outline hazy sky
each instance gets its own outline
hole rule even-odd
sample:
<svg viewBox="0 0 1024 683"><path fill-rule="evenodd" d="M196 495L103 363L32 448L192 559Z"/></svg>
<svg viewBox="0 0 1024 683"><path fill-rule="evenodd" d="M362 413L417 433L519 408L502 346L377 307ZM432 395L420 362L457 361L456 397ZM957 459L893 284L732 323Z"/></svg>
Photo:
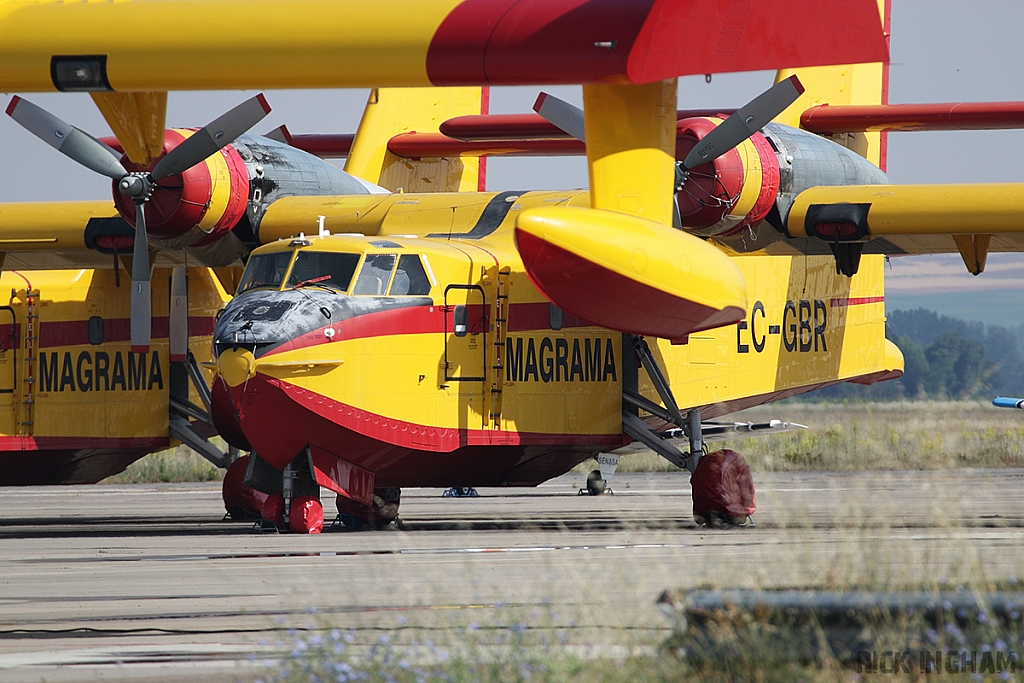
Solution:
<svg viewBox="0 0 1024 683"><path fill-rule="evenodd" d="M1024 3L1019 0L977 0L969 4L950 0L893 0L890 102L1024 101L1024 79L1020 75L1024 46L1018 34L1024 22ZM1024 322L1024 255L994 255L988 272L977 278L966 273L958 257L894 259L887 277L887 300L890 308L924 305L957 315L1006 324ZM1024 131L908 133L890 135L889 174L895 183L1024 181ZM110 181L78 166L24 131L7 116L0 116L0 202L109 198ZM366 90L333 90L329 91L268 91L267 97L274 110L253 132L263 133L285 122L293 132L354 132L366 97ZM583 158L541 159L491 159L488 172L488 188L536 189L586 186L586 172ZM716 75L708 85L702 77L681 79L680 107L737 107L771 85L771 73ZM200 126L250 95L237 91L169 94L168 126ZM87 94L26 94L27 98L95 136L109 134L109 130ZM492 96L492 112L528 112L538 88L496 88ZM579 103L579 88L557 88L547 90Z"/></svg>

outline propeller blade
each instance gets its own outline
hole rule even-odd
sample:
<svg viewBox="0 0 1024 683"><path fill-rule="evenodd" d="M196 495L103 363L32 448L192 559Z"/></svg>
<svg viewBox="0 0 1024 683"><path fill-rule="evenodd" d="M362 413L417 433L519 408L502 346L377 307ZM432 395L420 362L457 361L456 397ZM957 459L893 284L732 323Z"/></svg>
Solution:
<svg viewBox="0 0 1024 683"><path fill-rule="evenodd" d="M185 361L188 349L188 303L186 269L182 267L172 268L170 300L169 325L169 355L171 361Z"/></svg>
<svg viewBox="0 0 1024 683"><path fill-rule="evenodd" d="M225 113L185 140L159 161L151 173L154 182L174 174L180 173L197 164L232 142L265 117L271 110L264 96L259 94Z"/></svg>
<svg viewBox="0 0 1024 683"><path fill-rule="evenodd" d="M28 101L15 95L5 112L18 123L40 139L75 161L92 170L115 180L122 178L127 172L119 160L120 155L103 143Z"/></svg>
<svg viewBox="0 0 1024 683"><path fill-rule="evenodd" d="M689 170L713 160L739 145L790 106L805 90L795 75L782 81L760 95L733 114L698 143L687 156L683 163L684 169Z"/></svg>
<svg viewBox="0 0 1024 683"><path fill-rule="evenodd" d="M539 114L551 123L571 136L585 143L585 130L583 110L543 91L538 97L533 107L534 111Z"/></svg>
<svg viewBox="0 0 1024 683"><path fill-rule="evenodd" d="M132 351L138 353L148 351L151 334L151 303L150 282L151 274L145 216L145 202L136 201L136 232L133 250L130 331Z"/></svg>
<svg viewBox="0 0 1024 683"><path fill-rule="evenodd" d="M279 142L283 144L292 145L292 136L286 125L282 125L277 128L265 134L263 137Z"/></svg>

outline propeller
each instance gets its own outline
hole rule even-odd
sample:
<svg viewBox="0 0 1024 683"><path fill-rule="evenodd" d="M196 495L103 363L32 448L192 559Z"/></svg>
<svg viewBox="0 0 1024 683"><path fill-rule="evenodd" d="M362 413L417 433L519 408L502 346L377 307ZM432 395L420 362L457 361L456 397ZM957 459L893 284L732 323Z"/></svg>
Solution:
<svg viewBox="0 0 1024 683"><path fill-rule="evenodd" d="M681 163L684 175L696 167L714 160L742 143L776 117L797 100L805 90L795 74L788 79L780 82L751 101L726 119L695 146Z"/></svg>
<svg viewBox="0 0 1024 683"><path fill-rule="evenodd" d="M675 192L680 192L692 169L713 161L742 143L781 113L800 97L804 89L797 76L793 76L778 83L735 112L716 127L691 150L683 161L676 161ZM533 107L536 112L569 135L585 142L583 111L577 107L547 93L541 93ZM674 227L681 227L678 204L674 205Z"/></svg>
<svg viewBox="0 0 1024 683"><path fill-rule="evenodd" d="M129 172L124 167L117 152L97 139L16 95L5 112L30 132L65 155L86 167L116 181L118 191L133 201L136 208L136 235L133 248L131 306L131 345L134 352L148 351L151 333L150 263L146 225L145 206L160 180L186 171L229 144L265 117L271 110L263 95L259 94L228 111L186 139L159 160L150 172Z"/></svg>
<svg viewBox="0 0 1024 683"><path fill-rule="evenodd" d="M535 112L569 135L585 143L585 137L584 114L583 110L554 96L542 92L538 97L533 108Z"/></svg>

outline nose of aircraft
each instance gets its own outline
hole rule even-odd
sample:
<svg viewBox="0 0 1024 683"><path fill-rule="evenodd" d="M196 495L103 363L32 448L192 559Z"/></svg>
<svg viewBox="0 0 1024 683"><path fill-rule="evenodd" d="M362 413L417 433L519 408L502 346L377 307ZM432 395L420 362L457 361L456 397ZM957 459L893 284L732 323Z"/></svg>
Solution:
<svg viewBox="0 0 1024 683"><path fill-rule="evenodd" d="M229 387L233 388L242 384L252 378L255 374L255 360L251 351L247 348L238 347L222 350L217 359L217 372L220 377Z"/></svg>

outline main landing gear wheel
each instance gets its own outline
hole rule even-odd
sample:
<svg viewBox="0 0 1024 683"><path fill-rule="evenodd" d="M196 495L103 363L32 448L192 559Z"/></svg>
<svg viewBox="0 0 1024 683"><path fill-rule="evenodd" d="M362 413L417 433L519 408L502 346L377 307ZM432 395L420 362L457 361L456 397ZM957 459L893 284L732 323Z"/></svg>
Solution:
<svg viewBox="0 0 1024 683"><path fill-rule="evenodd" d="M374 488L372 508L341 495L337 496L336 505L340 518L345 524L358 529L376 529L385 527L398 519L401 492L401 488Z"/></svg>
<svg viewBox="0 0 1024 683"><path fill-rule="evenodd" d="M719 528L739 526L754 526L751 517L756 508L755 491L749 466L740 454L731 450L725 449L705 455L701 458L691 478L694 519L698 525Z"/></svg>
<svg viewBox="0 0 1024 683"><path fill-rule="evenodd" d="M222 495L226 511L232 520L239 521L252 521L260 519L264 504L269 495L245 485L244 481L249 459L249 455L238 458L228 468L222 483Z"/></svg>

